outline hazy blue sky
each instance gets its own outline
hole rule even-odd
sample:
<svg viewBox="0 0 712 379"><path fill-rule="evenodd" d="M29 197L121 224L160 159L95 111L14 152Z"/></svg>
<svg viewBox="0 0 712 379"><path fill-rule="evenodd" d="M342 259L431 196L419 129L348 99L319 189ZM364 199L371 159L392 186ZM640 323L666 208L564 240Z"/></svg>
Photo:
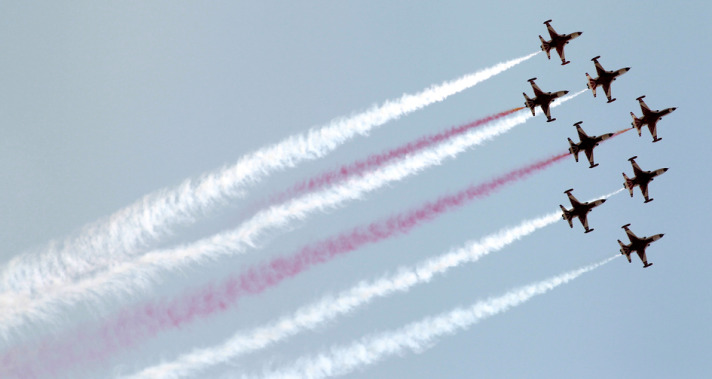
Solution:
<svg viewBox="0 0 712 379"><path fill-rule="evenodd" d="M571 159L481 201L475 201L401 237L367 247L312 270L225 313L157 337L94 368L78 367L69 377L98 377L133 372L199 347L216 345L236 331L258 326L318 298L458 246L468 241L568 204L563 191L573 187L579 200L605 194L622 187L621 172L632 173L627 159L636 154L642 169L671 168L650 185L651 204L623 192L589 214L593 234L560 222L474 264L467 265L408 293L383 299L323 327L199 376L261 371L265 364L279 365L371 333L386 330L617 254L625 222L639 235L666 234L647 251L655 265L643 271L641 262L618 260L559 289L458 334L441 339L428 351L388 359L352 376L377 377L699 377L712 371L709 358L712 335L711 258L706 241L710 167L703 155L709 151L710 121L702 114L710 98L710 2L512 2L312 1L297 5L274 2L76 1L68 4L0 2L0 126L0 262L60 240L130 204L146 194L232 163L250 151L394 97L540 50L537 35L547 36L543 21L551 19L558 32L583 31L583 35L566 47L567 67L541 54L475 87L351 141L327 157L274 175L250 189L247 199L234 200L151 246L170 246L238 226L249 204L295 181L413 139L523 104L522 91L532 92L526 80L534 76L542 90L582 90L596 54L606 69L633 68L613 85L614 104L588 92L552 111L555 123L538 117L485 145L335 211L313 216L284 233L275 233L255 252L163 276L160 284L133 297L73 307L53 327L37 324L24 328L20 337L0 343L0 351L97 319L125 305L173 295L328 236L414 206L538 159L566 150L566 137L576 137L573 123L582 119L584 129L595 135L631 126L630 112L641 113L635 98L644 94L650 108L679 107L658 124L659 144L629 132L596 148L597 169Z"/></svg>

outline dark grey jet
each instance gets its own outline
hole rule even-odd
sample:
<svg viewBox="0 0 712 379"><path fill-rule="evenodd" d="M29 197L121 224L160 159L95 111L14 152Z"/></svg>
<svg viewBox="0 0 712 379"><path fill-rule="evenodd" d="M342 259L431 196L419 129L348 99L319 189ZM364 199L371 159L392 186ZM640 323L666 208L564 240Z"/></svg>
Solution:
<svg viewBox="0 0 712 379"><path fill-rule="evenodd" d="M585 230L585 234L594 230L593 228L589 228L588 224L587 215L592 209L604 203L607 199L600 199L589 202L579 202L571 193L574 189L570 189L564 192L567 194L573 208L567 210L563 205L559 205L563 212L562 218L569 222L570 228L573 228L572 218L578 217Z"/></svg>
<svg viewBox="0 0 712 379"><path fill-rule="evenodd" d="M596 95L596 87L602 86L608 100L608 104L616 100L615 98L611 98L611 83L616 80L617 77L629 71L631 67L627 67L614 71L605 71L598 61L599 56L592 58L592 60L595 64L598 77L594 79L586 72L587 82L587 86L592 90L594 98Z"/></svg>
<svg viewBox="0 0 712 379"><path fill-rule="evenodd" d="M558 34L550 24L552 20L548 20L544 22L547 27L551 40L547 42L540 34L539 37L541 44L541 49L546 53L548 58L550 59L550 51L553 47L560 57L563 66L571 62L565 60L564 47L572 40L580 36L583 32L577 32L569 34Z"/></svg>
<svg viewBox="0 0 712 379"><path fill-rule="evenodd" d="M527 96L526 93L523 93L525 100L525 106L529 108L534 116L535 114L535 107L539 106L546 116L548 123L557 119L550 117L550 105L552 101L568 93L570 91L546 92L542 91L534 82L537 78L528 79L534 91L534 98L532 99Z"/></svg>
<svg viewBox="0 0 712 379"><path fill-rule="evenodd" d="M646 204L654 199L648 197L648 184L656 177L666 172L669 168L663 168L652 171L646 171L641 169L635 161L637 155L628 159L632 165L634 173L634 178L628 178L624 172L623 174L624 180L624 186L629 192L631 197L633 197L633 190L635 186L639 186L642 193L645 199Z"/></svg>
<svg viewBox="0 0 712 379"><path fill-rule="evenodd" d="M658 234L648 237L638 237L631 231L629 229L630 224L627 224L621 227L625 230L630 241L630 244L626 245L622 241L617 240L621 247L621 254L626 256L629 262L631 262L631 258L630 256L632 252L636 252L646 268L653 265L653 263L649 263L645 252L646 248L653 242L658 240L664 236L664 234Z"/></svg>
<svg viewBox="0 0 712 379"><path fill-rule="evenodd" d="M590 169L599 165L594 163L593 149L601 142L613 136L615 133L609 133L598 136L588 136L579 125L583 122L581 120L573 125L576 126L580 141L578 144L574 143L569 137L568 139L570 146L569 150L571 154L573 154L577 163L578 161L578 153L583 150L590 164Z"/></svg>
<svg viewBox="0 0 712 379"><path fill-rule="evenodd" d="M641 118L637 118L633 112L630 113L633 119L632 125L635 127L638 132L639 136L643 136L641 130L643 125L647 125L653 138L653 142L660 141L662 138L657 137L656 125L659 120L666 115L676 110L676 107L667 108L662 110L651 111L642 99L646 96L644 95L637 98L639 102L643 114Z"/></svg>

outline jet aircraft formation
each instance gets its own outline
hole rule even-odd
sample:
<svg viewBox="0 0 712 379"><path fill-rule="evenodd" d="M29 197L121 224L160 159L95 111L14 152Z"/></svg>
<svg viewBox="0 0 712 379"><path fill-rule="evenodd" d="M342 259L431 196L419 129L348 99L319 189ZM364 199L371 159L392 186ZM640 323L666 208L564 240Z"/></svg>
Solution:
<svg viewBox="0 0 712 379"><path fill-rule="evenodd" d="M645 204L653 200L648 193L648 185L656 177L666 172L669 168L665 168L649 171L642 170L635 161L637 155L629 159L633 168L633 177L629 178L624 172L624 186L633 198L633 189L638 186L645 200ZM596 98L596 88L601 86L609 103L617 100L611 96L611 84L620 76L629 71L631 67L626 67L613 71L605 70L598 60L601 56L592 57L598 77L594 78L585 72L588 87ZM562 217L573 229L573 219L578 217L586 233L593 231L589 226L587 215L594 208L604 203L606 199L600 199L589 202L579 202L572 193L573 189L569 189L564 192L568 196L572 209L567 209L561 204ZM569 151L578 163L579 152L584 152L591 168L598 166L594 161L593 150L599 143L613 136L615 133L608 133L598 136L588 136L581 127L582 120L575 123L580 142L576 143L569 138ZM654 142L659 142L662 138L657 137L657 122L666 115L676 110L675 107L653 111L643 102L644 95L637 98L643 114L639 119L633 112L630 113L633 119L632 125L642 137L642 127L647 125ZM620 251L631 263L631 254L635 251L641 260L645 269L653 264L647 261L646 248L653 242L662 238L664 234L658 234L648 237L638 237L629 229L630 223L622 227L630 240L630 244L625 244L619 239ZM550 123L555 120L550 113L550 105L552 101L568 93L568 91L546 92L541 90L535 83L536 77L528 80L534 92L534 98L530 98L524 93L525 105L535 116L535 109L538 105ZM550 50L554 48L561 59L563 66L571 62L565 59L564 48L570 41L580 36L583 32L577 32L569 34L558 34L551 25L552 19L544 22L552 40L546 41L540 34L541 48L546 54L548 59L551 59Z"/></svg>

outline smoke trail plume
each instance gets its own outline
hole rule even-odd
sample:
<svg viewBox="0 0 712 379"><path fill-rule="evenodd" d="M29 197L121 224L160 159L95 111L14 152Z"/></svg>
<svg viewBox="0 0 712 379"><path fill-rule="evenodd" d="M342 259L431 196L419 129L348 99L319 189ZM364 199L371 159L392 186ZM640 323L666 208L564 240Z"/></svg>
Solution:
<svg viewBox="0 0 712 379"><path fill-rule="evenodd" d="M470 123L454 127L439 133L422 137L403 146L378 154L371 155L365 159L346 165L334 170L325 172L319 175L300 182L295 185L288 190L272 197L271 203L281 203L287 199L295 197L306 192L312 192L321 188L339 183L354 175L362 175L366 172L376 169L397 159L401 159L410 154L420 151L467 132L473 129L511 114L524 108L518 107L483 118Z"/></svg>
<svg viewBox="0 0 712 379"><path fill-rule="evenodd" d="M428 260L414 267L400 269L399 273L370 282L363 282L335 297L329 296L313 304L303 307L290 316L244 334L237 334L220 346L196 350L180 357L175 361L148 368L137 374L133 378L176 378L194 375L203 368L226 362L239 356L268 346L305 330L314 328L371 301L377 297L384 297L399 291L406 291L416 284L427 283L437 274L443 274L448 270L464 263L475 262L485 255L500 250L506 246L532 233L561 219L561 211L556 211L547 215L525 221L516 227L504 229L477 242L472 242L461 248ZM620 189L602 198L607 198L623 191Z"/></svg>
<svg viewBox="0 0 712 379"><path fill-rule="evenodd" d="M16 362L17 370L29 370L39 364L54 364L53 371L80 363L98 362L115 351L126 348L166 330L175 329L235 306L242 297L259 294L268 289L315 266L357 249L368 244L372 244L397 235L407 234L416 227L476 199L488 196L505 185L516 182L544 169L570 155L565 152L512 171L481 184L468 187L456 193L444 196L413 209L389 217L304 247L292 255L276 258L243 271L240 275L234 276L217 285L209 285L199 290L191 292L168 301L153 302L123 311L116 317L109 320L97 330L90 333L86 327L69 337L62 338L58 344L47 343L43 349L28 349L23 355L23 362ZM90 351L84 351L88 346L94 346ZM49 357L61 357L50 361Z"/></svg>
<svg viewBox="0 0 712 379"><path fill-rule="evenodd" d="M118 260L125 260L135 255L148 242L169 233L172 226L191 221L195 214L206 210L226 199L240 195L245 188L275 171L295 166L302 161L320 158L355 136L367 134L371 129L454 95L533 57L537 52L434 86L415 94L407 94L350 117L335 119L326 126L315 128L244 156L235 164L205 175L197 180L187 180L176 188L162 190L146 196L137 202L96 224L86 227L77 237L60 243L52 242L44 252L37 254L24 254L12 259L0 274L0 292L20 293L32 297L48 288L74 281L92 274L98 269L111 266Z"/></svg>
<svg viewBox="0 0 712 379"><path fill-rule="evenodd" d="M0 303L6 303L8 311L0 314L0 334L7 334L12 328L30 320L51 319L58 308L65 304L73 304L90 298L98 300L112 293L131 293L138 287L147 287L153 282L158 280L160 271L174 270L208 259L217 259L223 255L240 253L257 244L257 240L267 231L286 226L291 222L305 218L313 212L333 208L349 200L358 199L367 193L394 181L400 180L433 165L438 165L471 147L476 146L508 131L532 117L527 111L497 121L490 126L453 137L429 149L423 150L362 176L356 176L334 187L306 195L283 204L275 205L259 213L233 231L223 233L186 245L147 253L130 262L115 262L110 271L64 286L56 286L45 291L41 299L31 299L20 296L4 299L0 296ZM582 90L577 93L557 100L551 107L556 107L586 91Z"/></svg>
<svg viewBox="0 0 712 379"><path fill-rule="evenodd" d="M515 227L503 229L476 242L470 242L461 248L424 261L413 267L406 267L399 269L398 273L369 282L363 281L352 288L342 292L336 296L328 296L312 304L302 307L292 314L267 325L244 333L238 333L219 346L194 350L177 358L176 360L150 367L131 377L135 379L144 378L180 378L198 374L202 370L208 367L227 362L238 357L267 347L304 331L313 329L370 302L376 298L388 296L397 292L405 292L415 285L429 282L435 275L442 274L462 264L475 262L485 255L498 251L510 244L542 228L563 219L559 210L537 218L524 221ZM624 190L620 189L602 197L608 198Z"/></svg>
<svg viewBox="0 0 712 379"><path fill-rule="evenodd" d="M282 378L320 378L346 374L375 363L389 356L402 353L408 350L420 352L430 347L437 338L466 329L482 320L506 311L527 301L537 295L545 294L553 289L603 265L618 257L617 255L603 261L510 291L501 296L478 302L467 308L458 308L442 314L409 324L397 330L365 337L345 347L334 347L329 352L310 357L298 359L292 366L281 370L266 373L265 377Z"/></svg>

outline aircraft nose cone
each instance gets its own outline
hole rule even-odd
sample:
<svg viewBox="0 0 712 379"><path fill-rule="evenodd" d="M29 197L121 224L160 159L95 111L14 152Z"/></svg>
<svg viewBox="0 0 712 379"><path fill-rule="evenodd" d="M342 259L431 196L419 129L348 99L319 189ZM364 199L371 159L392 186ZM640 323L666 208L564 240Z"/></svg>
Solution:
<svg viewBox="0 0 712 379"><path fill-rule="evenodd" d="M674 111L678 108L676 107L674 107L673 106L672 111Z"/></svg>
<svg viewBox="0 0 712 379"><path fill-rule="evenodd" d="M663 168L663 173L668 171L669 168Z"/></svg>
<svg viewBox="0 0 712 379"><path fill-rule="evenodd" d="M623 70L624 73L628 72L631 68L629 67L624 68L624 72Z"/></svg>

